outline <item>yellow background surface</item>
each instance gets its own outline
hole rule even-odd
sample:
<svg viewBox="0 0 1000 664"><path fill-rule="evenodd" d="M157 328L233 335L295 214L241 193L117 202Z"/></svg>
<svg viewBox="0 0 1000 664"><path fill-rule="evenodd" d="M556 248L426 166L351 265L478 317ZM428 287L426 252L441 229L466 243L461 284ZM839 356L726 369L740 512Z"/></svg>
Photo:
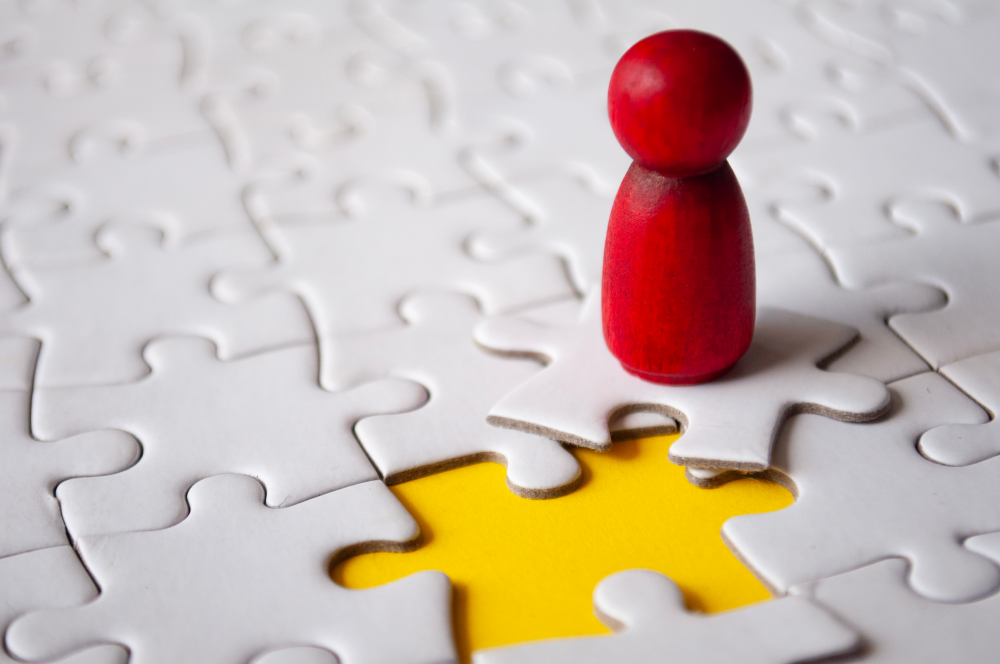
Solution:
<svg viewBox="0 0 1000 664"><path fill-rule="evenodd" d="M719 535L723 521L734 515L780 509L792 503L791 494L772 483L747 478L715 489L699 489L686 482L683 468L669 463L666 453L677 435L614 443L610 452L572 450L584 470L584 483L573 493L550 500L530 500L517 497L506 488L504 467L484 462L391 487L417 521L422 532L421 547L408 553L378 552L348 559L333 570L334 581L351 588L373 587L421 570L433 569L445 572L454 582L456 639L464 662L472 650L536 639L609 632L594 616L591 600L592 590L602 578L622 569L647 568L666 573L682 587L689 609L716 612L767 599L770 594L728 550Z"/></svg>

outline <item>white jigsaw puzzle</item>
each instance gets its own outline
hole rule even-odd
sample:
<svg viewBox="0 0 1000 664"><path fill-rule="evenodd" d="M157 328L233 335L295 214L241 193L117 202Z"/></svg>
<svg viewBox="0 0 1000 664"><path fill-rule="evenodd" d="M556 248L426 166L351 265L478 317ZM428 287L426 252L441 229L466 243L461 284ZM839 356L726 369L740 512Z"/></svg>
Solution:
<svg viewBox="0 0 1000 664"><path fill-rule="evenodd" d="M777 512L733 517L723 525L723 536L734 551L769 587L782 594L793 585L839 573L891 556L904 556L912 562L909 584L920 594L939 601L968 601L1000 589L1000 568L962 545L965 538L1000 529L1000 510L995 487L996 459L956 469L929 462L916 449L917 440L925 431L946 423L979 424L987 421L986 413L939 375L927 372L891 384L893 407L886 419L856 427L808 414L796 416L786 424L776 448L773 467L794 485L797 496L795 504Z"/></svg>
<svg viewBox="0 0 1000 664"><path fill-rule="evenodd" d="M164 247L162 232L149 226L113 224L102 229L95 241L109 256L96 262L60 267L17 270L17 278L31 301L5 315L0 323L3 333L35 336L43 342L35 384L42 387L119 382L138 379L149 371L140 356L145 343L163 334L189 334L209 337L216 343L223 358L296 342L307 342L314 338L308 316L299 299L275 292L249 303L234 305L221 302L212 297L209 284L218 270L231 265L267 265L270 256L258 237L250 233L216 235L175 247Z"/></svg>
<svg viewBox="0 0 1000 664"><path fill-rule="evenodd" d="M759 309L754 339L746 355L728 375L712 383L692 386L670 386L651 384L627 373L606 347L601 328L599 289L588 297L575 324L568 326L544 326L510 317L488 320L476 329L476 339L482 346L502 353L543 358L549 366L504 396L489 412L490 422L498 426L519 429L594 449L607 449L611 442L608 424L619 413L644 410L658 411L680 421L684 435L669 449L672 462L695 468L759 471L770 467L771 447L781 423L792 412L815 412L833 418L857 422L878 418L889 404L885 385L871 378L822 371L816 364L845 347L858 333L848 326L775 309ZM730 404L726 409L717 408L720 403Z"/></svg>
<svg viewBox="0 0 1000 664"><path fill-rule="evenodd" d="M475 664L593 664L608 662L635 662L668 661L680 664L720 664L736 661L765 664L788 664L849 653L859 645L857 635L809 601L799 597L790 597L712 616L701 616L686 610L683 593L670 578L650 570L638 569L619 572L602 580L594 590L595 615L616 635L567 639L556 639L476 652L473 658Z"/></svg>
<svg viewBox="0 0 1000 664"><path fill-rule="evenodd" d="M76 545L102 594L83 606L33 612L15 621L7 630L6 643L10 653L25 661L41 661L67 654L96 643L117 643L129 648L133 664L164 662L245 662L278 646L304 645L321 646L335 652L342 664L436 663L455 661L450 612L451 584L441 572L422 572L379 588L356 592L336 585L327 574L331 561L351 550L405 549L418 535L417 524L381 481L364 482L291 507L274 509L265 506L263 487L255 480L241 475L221 475L200 481L188 493L192 513L180 524L164 530L83 538Z"/></svg>
<svg viewBox="0 0 1000 664"><path fill-rule="evenodd" d="M160 339L148 345L144 355L153 372L137 383L36 390L32 412L34 432L44 438L57 438L100 429L124 430L136 436L142 446L142 459L131 469L96 482L89 478L62 483L57 492L66 526L73 537L165 528L182 520L189 511L183 496L200 479L225 472L240 473L257 478L267 489L267 505L281 508L324 493L378 477L352 433L357 421L367 416L416 408L426 400L426 391L419 385L400 379L377 380L344 392L330 393L318 387L318 358L314 345L287 348L226 362L217 359L215 346L206 339Z"/></svg>
<svg viewBox="0 0 1000 664"><path fill-rule="evenodd" d="M1000 346L996 261L1000 245L999 5L991 0L536 0L281 0L12 0L0 4L0 537L0 662L310 664L613 661L993 661L1000 568L999 436ZM780 599L715 615L694 615L671 579L646 569L613 573L594 590L595 613L614 634L480 648L475 610L440 572L423 572L380 587L352 591L332 581L332 568L351 554L416 547L418 526L386 485L485 459L506 464L508 487L525 498L552 498L589 485L567 444L607 450L611 441L678 431L669 453L696 486L712 487L751 473L794 490L792 507L729 519L723 533L735 553ZM754 117L732 160L753 217L759 309L753 346L729 376L703 386L650 385L625 373L602 341L599 297L605 230L617 186L630 163L607 121L607 87L615 62L636 40L671 27L709 31L735 45L754 79Z"/></svg>

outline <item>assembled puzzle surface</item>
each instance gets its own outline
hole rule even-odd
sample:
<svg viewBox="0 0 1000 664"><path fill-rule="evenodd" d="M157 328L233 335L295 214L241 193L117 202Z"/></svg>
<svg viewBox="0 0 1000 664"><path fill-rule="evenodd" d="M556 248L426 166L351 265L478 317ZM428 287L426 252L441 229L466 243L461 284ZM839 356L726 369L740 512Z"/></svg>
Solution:
<svg viewBox="0 0 1000 664"><path fill-rule="evenodd" d="M1000 658L995 626L1000 588L1000 262L1000 3L996 0L483 0L0 0L0 661L411 664L539 662L993 662ZM631 43L670 28L695 28L725 38L744 58L755 90L747 136L729 160L747 198L754 235L758 309L751 348L728 375L700 386L658 385L629 375L607 349L600 330L604 238L614 194L631 162L612 134L605 101L612 68Z"/></svg>

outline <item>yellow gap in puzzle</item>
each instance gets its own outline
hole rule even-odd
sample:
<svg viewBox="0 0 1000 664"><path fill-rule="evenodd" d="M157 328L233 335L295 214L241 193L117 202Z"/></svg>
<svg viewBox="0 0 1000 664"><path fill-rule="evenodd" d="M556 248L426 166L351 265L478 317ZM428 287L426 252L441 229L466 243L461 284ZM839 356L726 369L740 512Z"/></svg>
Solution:
<svg viewBox="0 0 1000 664"><path fill-rule="evenodd" d="M781 509L793 503L790 493L773 483L746 478L715 489L699 489L686 482L683 468L670 463L666 454L677 435L614 443L610 452L573 449L584 471L584 484L572 494L549 500L530 500L517 497L506 488L504 467L494 463L479 463L391 487L417 521L422 532L421 547L408 553L377 552L348 559L333 570L334 581L352 589L384 584L420 570L436 569L447 573L455 585L455 633L462 660L467 663L471 650L545 638L608 633L593 615L591 596L595 585L603 578L622 569L649 568L670 575L683 590L689 608L709 612L726 610L769 598L768 592L731 554L719 536L722 523L733 515Z"/></svg>

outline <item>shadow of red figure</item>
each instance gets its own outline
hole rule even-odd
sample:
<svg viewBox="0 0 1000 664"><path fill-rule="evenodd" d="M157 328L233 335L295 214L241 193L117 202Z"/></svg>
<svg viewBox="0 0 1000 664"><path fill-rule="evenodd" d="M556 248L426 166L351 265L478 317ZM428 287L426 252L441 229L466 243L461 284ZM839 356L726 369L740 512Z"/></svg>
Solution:
<svg viewBox="0 0 1000 664"><path fill-rule="evenodd" d="M709 381L726 373L746 351L753 337L755 310L755 265L749 213L739 184L726 159L744 135L751 115L752 93L748 70L734 49L717 37L693 30L670 30L647 37L625 52L614 69L608 95L610 121L618 141L634 160L619 188L611 213L605 248L602 287L603 330L607 345L626 370L648 381L670 384L691 384Z"/></svg>

